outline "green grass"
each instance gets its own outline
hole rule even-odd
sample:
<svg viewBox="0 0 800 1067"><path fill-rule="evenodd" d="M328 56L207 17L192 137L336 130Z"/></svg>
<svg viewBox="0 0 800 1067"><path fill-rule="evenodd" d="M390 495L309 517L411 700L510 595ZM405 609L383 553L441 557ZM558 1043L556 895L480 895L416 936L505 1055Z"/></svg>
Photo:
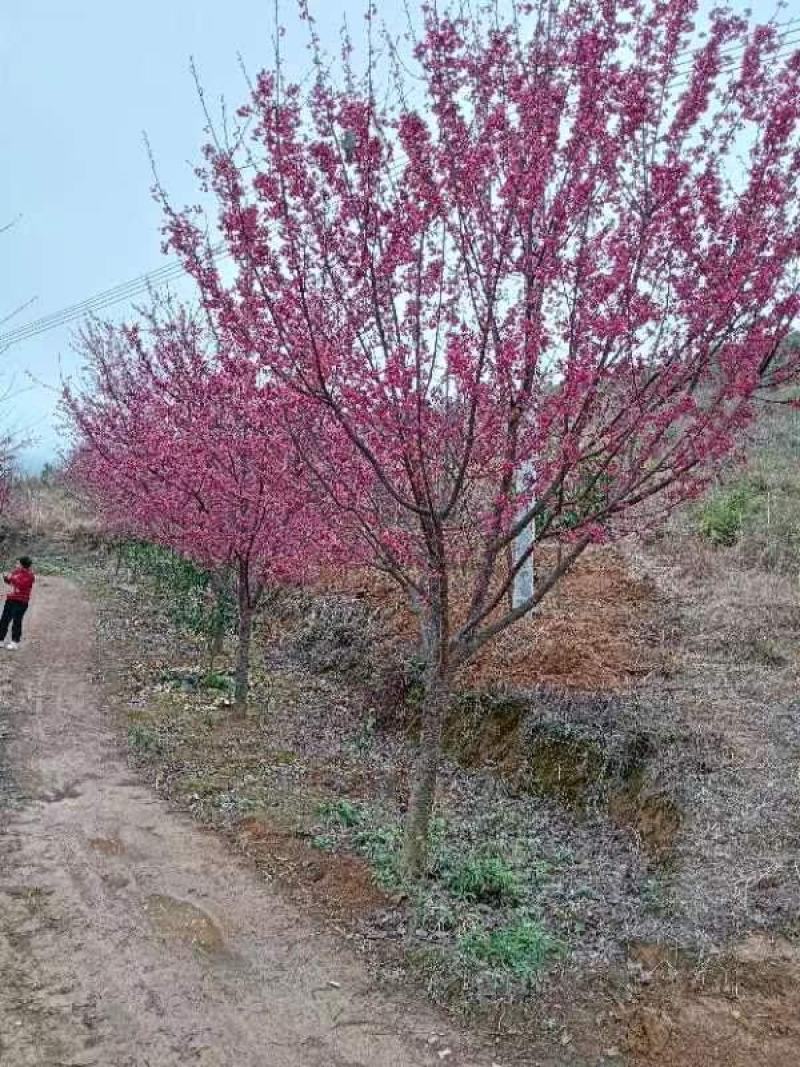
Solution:
<svg viewBox="0 0 800 1067"><path fill-rule="evenodd" d="M74 564L70 560L54 557L43 557L34 560L33 570L39 577L73 577L76 573L76 569Z"/></svg>
<svg viewBox="0 0 800 1067"><path fill-rule="evenodd" d="M400 849L402 837L400 827L392 824L362 828L355 836L354 843L356 848L367 860L373 868L377 882L385 887L393 887L401 883L402 879L399 865Z"/></svg>
<svg viewBox="0 0 800 1067"><path fill-rule="evenodd" d="M205 639L217 630L230 631L234 625L235 609L229 581L224 583L215 596L211 573L199 567L192 561L168 549L147 542L131 540L117 546L118 561L133 577L147 579L157 594L163 596L171 617L177 625Z"/></svg>
<svg viewBox="0 0 800 1067"><path fill-rule="evenodd" d="M311 845L318 850L328 852L335 852L337 848L337 840L333 835L325 834L317 834L311 838Z"/></svg>
<svg viewBox="0 0 800 1067"><path fill-rule="evenodd" d="M796 575L800 562L800 412L786 408L767 413L761 412L754 426L753 439L747 451L744 466L730 467L723 471L726 481L710 491L703 502L693 509L695 529L716 547L736 547L742 562L768 570Z"/></svg>
<svg viewBox="0 0 800 1067"><path fill-rule="evenodd" d="M551 958L560 953L562 947L545 929L540 923L529 918L523 918L491 931L480 929L468 932L460 938L458 945L461 956L467 962L509 972L520 978L533 978Z"/></svg>
<svg viewBox="0 0 800 1067"><path fill-rule="evenodd" d="M128 741L131 748L142 754L160 754L162 750L161 740L157 732L152 728L140 723L133 723L128 730Z"/></svg>
<svg viewBox="0 0 800 1067"><path fill-rule="evenodd" d="M329 825L338 826L348 829L358 826L363 822L363 816L361 811L356 805L344 798L340 798L335 800L322 802L317 808L317 812L325 821Z"/></svg>
<svg viewBox="0 0 800 1067"><path fill-rule="evenodd" d="M201 678L201 684L204 688L224 692L230 691L233 687L233 681L229 676L216 672L208 672Z"/></svg>
<svg viewBox="0 0 800 1067"><path fill-rule="evenodd" d="M443 932L456 930L462 922L458 907L448 900L429 895L423 892L418 896L415 909L416 924L422 929L429 931Z"/></svg>
<svg viewBox="0 0 800 1067"><path fill-rule="evenodd" d="M461 861L445 864L442 880L445 887L457 898L484 903L500 903L517 901L520 895L519 881L516 873L501 856L490 854L469 856Z"/></svg>
<svg viewBox="0 0 800 1067"><path fill-rule="evenodd" d="M716 546L731 547L739 540L747 517L755 512L759 506L758 493L754 486L747 482L742 482L725 489L718 490L711 495L701 508L699 514L699 529L702 536Z"/></svg>

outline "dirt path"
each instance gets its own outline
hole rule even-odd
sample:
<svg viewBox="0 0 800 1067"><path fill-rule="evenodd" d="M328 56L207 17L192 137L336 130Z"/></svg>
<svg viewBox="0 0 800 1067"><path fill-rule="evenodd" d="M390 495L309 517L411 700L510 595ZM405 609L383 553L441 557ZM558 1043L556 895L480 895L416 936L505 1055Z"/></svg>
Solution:
<svg viewBox="0 0 800 1067"><path fill-rule="evenodd" d="M470 1055L435 1014L379 991L357 958L316 930L215 839L167 807L135 779L118 750L99 690L92 683L94 651L92 610L73 584L53 578L41 581L23 649L16 653L0 652L0 704L11 725L6 761L0 756L0 1063L4 1067L165 1067L196 1065L203 1067L408 1067L445 1063L450 1067L491 1066L492 1058ZM4 801L9 767L17 800Z"/></svg>

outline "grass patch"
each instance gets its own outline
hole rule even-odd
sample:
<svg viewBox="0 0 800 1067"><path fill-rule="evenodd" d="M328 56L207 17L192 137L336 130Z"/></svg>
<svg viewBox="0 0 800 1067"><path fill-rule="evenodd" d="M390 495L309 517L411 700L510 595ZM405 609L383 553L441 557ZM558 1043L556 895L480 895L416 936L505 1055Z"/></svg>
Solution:
<svg viewBox="0 0 800 1067"><path fill-rule="evenodd" d="M463 924L460 909L448 900L422 893L416 903L415 914L417 924L419 928L437 933L450 932L458 929Z"/></svg>
<svg viewBox="0 0 800 1067"><path fill-rule="evenodd" d="M402 838L400 827L395 825L382 825L362 829L355 836L354 843L356 848L367 860L373 868L377 882L384 887L396 887L402 880L399 863Z"/></svg>
<svg viewBox="0 0 800 1067"><path fill-rule="evenodd" d="M493 969L507 971L520 978L529 979L536 976L550 959L561 953L561 944L550 935L540 923L530 918L524 918L490 931L479 929L468 932L459 939L458 948L463 959L468 963L487 966Z"/></svg>
<svg viewBox="0 0 800 1067"><path fill-rule="evenodd" d="M51 557L46 557L34 559L34 569L39 577L73 577L77 572L73 563L65 558Z"/></svg>
<svg viewBox="0 0 800 1067"><path fill-rule="evenodd" d="M779 646L776 642L766 638L754 638L749 644L748 650L750 659L763 666L775 668L786 667L790 662L790 658Z"/></svg>
<svg viewBox="0 0 800 1067"><path fill-rule="evenodd" d="M216 672L207 672L200 680L200 684L203 688L228 693L233 689L233 680L227 675Z"/></svg>
<svg viewBox="0 0 800 1067"><path fill-rule="evenodd" d="M348 829L361 825L363 818L361 809L345 798L337 799L323 802L317 807L317 812L325 821L329 825L339 826Z"/></svg>
<svg viewBox="0 0 800 1067"><path fill-rule="evenodd" d="M319 834L311 837L311 846L319 850L326 852L335 852L337 848L337 840L334 835L326 834Z"/></svg>
<svg viewBox="0 0 800 1067"><path fill-rule="evenodd" d="M714 489L694 512L695 529L716 547L736 547L739 560L746 565L795 575L800 559L800 423L797 412L786 410L758 420L756 438L748 452L745 473L733 473L729 482Z"/></svg>
<svg viewBox="0 0 800 1067"><path fill-rule="evenodd" d="M141 723L133 723L128 730L128 743L133 750L140 754L157 755L163 753L163 745L158 733L153 728Z"/></svg>
<svg viewBox="0 0 800 1067"><path fill-rule="evenodd" d="M730 547L737 543L742 532L746 518L758 509L759 503L757 490L747 482L742 482L729 488L718 490L712 494L700 509L698 518L700 534L717 547Z"/></svg>
<svg viewBox="0 0 800 1067"><path fill-rule="evenodd" d="M463 860L449 863L445 866L442 879L444 886L456 897L465 900L486 903L512 903L518 900L520 895L520 887L517 874L501 856L491 854L470 856Z"/></svg>

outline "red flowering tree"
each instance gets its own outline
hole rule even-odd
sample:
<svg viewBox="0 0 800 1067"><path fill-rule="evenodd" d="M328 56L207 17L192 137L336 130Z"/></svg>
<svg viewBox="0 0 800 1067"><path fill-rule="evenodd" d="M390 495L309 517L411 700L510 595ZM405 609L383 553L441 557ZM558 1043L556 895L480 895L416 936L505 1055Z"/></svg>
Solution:
<svg viewBox="0 0 800 1067"><path fill-rule="evenodd" d="M206 333L186 310L168 307L167 313L153 314L143 327L116 329L107 325L89 325L82 338L90 377L80 395L67 391L66 404L76 431L72 475L90 491L109 528L166 546L217 573L231 571L235 581L238 609L238 648L235 679L235 703L241 709L247 702L253 616L264 595L278 584L301 580L326 539L309 508L282 425L277 390L259 382L255 365L215 352Z"/></svg>
<svg viewBox="0 0 800 1067"><path fill-rule="evenodd" d="M318 57L318 81L306 96L276 69L258 78L236 134L208 145L202 180L219 201L218 223L236 272L222 277L198 213L167 209L167 241L191 271L216 332L304 402L304 421L288 421L307 472L336 508L337 535L393 577L418 613L427 669L420 754L406 823L405 862L411 873L421 868L440 755L443 718L454 674L487 641L535 608L588 546L633 531L697 492L752 419L759 395L795 379L799 364L781 345L798 310L800 55L783 56L776 25L753 26L721 7L699 45L694 35L695 0L509 0L510 17L423 5L414 79L406 86L390 51L391 92L378 91L375 60L362 81L349 69L339 89ZM531 594L509 606L508 590L534 553L539 577Z"/></svg>

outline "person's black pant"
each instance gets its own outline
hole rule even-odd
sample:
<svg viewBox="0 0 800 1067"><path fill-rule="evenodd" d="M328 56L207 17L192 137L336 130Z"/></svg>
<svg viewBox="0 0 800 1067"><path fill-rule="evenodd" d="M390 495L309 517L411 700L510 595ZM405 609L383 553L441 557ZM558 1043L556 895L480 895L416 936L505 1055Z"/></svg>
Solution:
<svg viewBox="0 0 800 1067"><path fill-rule="evenodd" d="M18 643L22 636L22 620L28 607L27 603L7 599L0 620L0 644L5 640L9 625L11 626L11 636L13 641Z"/></svg>

